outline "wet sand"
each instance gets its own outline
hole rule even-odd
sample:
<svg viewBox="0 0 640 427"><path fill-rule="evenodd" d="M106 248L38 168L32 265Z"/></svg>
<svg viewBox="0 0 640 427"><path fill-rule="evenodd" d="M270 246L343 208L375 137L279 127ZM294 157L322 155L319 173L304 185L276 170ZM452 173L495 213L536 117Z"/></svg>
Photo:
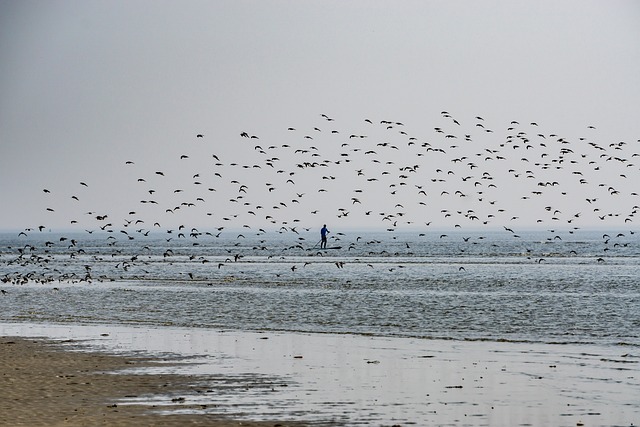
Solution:
<svg viewBox="0 0 640 427"><path fill-rule="evenodd" d="M177 405L189 410L190 405L184 405L182 396L205 391L193 384L201 383L202 379L187 375L126 373L133 368L150 367L158 364L157 360L141 357L129 357L74 351L61 347L60 343L29 338L3 337L0 342L0 426L183 426L187 425L228 426L292 426L297 424L285 422L257 422L228 420L222 417L204 414L163 414L161 411L175 409ZM121 404L120 400L155 395L174 396L171 400L150 406L144 405ZM203 405L197 405L197 409L203 409Z"/></svg>
<svg viewBox="0 0 640 427"><path fill-rule="evenodd" d="M341 425L403 426L412 425L527 426L640 426L640 355L636 346L612 346L495 342L473 342L361 336L355 335L225 331L185 328L19 324L0 324L0 369L1 375L0 425L222 425ZM46 342L21 337L49 337Z"/></svg>

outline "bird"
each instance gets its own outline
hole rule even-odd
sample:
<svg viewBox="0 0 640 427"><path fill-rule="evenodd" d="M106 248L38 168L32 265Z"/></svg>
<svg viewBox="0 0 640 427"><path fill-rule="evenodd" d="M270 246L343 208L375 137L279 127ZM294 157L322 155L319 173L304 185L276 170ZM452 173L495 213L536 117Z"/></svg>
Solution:
<svg viewBox="0 0 640 427"><path fill-rule="evenodd" d="M174 157L166 174L159 169L166 165L151 162L142 169L133 159L123 161L137 176L138 185L125 191L145 194L139 215L154 226L145 232L152 235L165 219L179 221L187 216L204 224L227 221L230 228L248 225L269 234L267 225L285 226L279 231L297 238L302 234L302 228L291 227L301 211L309 218L336 213L337 221L346 226L363 223L377 225L395 237L402 227L422 223L432 215L433 221L444 228L493 227L516 238L527 220L542 224L580 224L598 221L605 225L631 225L636 219L635 196L628 184L638 178L638 167L631 164L639 155L624 141L599 143L589 135L598 135L593 125L580 140L555 133L541 121L521 120L505 121L504 134L481 115L462 117L444 110L421 135L403 121L362 119L349 128L327 114L316 115L309 124L281 127L281 134L262 138L260 144L236 145L223 156L209 153L203 144L198 150L185 148L179 159L194 161L176 163L178 156ZM119 235L119 241L133 237L133 233L118 233L117 223L133 227L133 214L121 218L109 211L111 224L98 224L102 231ZM106 214L101 213L70 223L90 233L95 226L86 221L106 221ZM70 196L74 205L63 208L72 209L91 203L80 193ZM60 217L65 210L40 193L49 203L50 218ZM201 232L185 233L178 238L194 244ZM610 232L615 249L622 250L624 242L613 240L627 238ZM148 188L147 181L153 182L153 170L165 185ZM250 184L257 179L270 183L259 190ZM560 242L565 235L548 234L548 242ZM478 243L465 236L461 250ZM243 130L240 138L260 139ZM130 211L130 207L114 205L113 210ZM88 177L79 183L86 188L93 178ZM608 206L622 206L617 213L608 211ZM206 158L208 163L199 164L196 169L190 165ZM378 208L386 213L376 219ZM349 206L350 210L335 210L340 206ZM423 242L430 234L420 233ZM243 142L234 131L237 144ZM537 129L530 133L527 124ZM194 132L198 139L204 134ZM438 234L443 240L448 234Z"/></svg>

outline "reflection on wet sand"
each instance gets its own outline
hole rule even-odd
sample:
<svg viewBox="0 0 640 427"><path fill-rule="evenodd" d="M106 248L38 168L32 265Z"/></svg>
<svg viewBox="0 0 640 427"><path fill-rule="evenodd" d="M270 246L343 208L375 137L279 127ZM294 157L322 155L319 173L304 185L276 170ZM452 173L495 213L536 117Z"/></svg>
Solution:
<svg viewBox="0 0 640 427"><path fill-rule="evenodd" d="M55 326L3 324L0 329L3 336L44 336L55 339L74 337L92 349L128 354L144 354L158 358L169 357L172 363L140 367L141 371L154 374L191 376L194 386L163 413L226 417L259 421L283 419L309 423L351 425L365 424L384 425L556 425L560 426L593 425L630 425L639 419L640 413L635 397L640 388L639 359L634 347L531 344L495 342L466 342L324 334L258 333L168 328L135 328L119 326ZM156 405L176 397L161 394L120 399L119 405Z"/></svg>

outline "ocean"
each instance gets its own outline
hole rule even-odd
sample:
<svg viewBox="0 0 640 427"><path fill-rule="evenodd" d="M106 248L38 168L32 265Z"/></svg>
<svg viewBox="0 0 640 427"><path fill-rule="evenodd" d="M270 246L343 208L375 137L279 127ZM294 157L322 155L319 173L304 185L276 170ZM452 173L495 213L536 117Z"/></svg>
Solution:
<svg viewBox="0 0 640 427"><path fill-rule="evenodd" d="M244 331L274 331L453 340L618 346L640 346L640 241L633 232L585 230L511 232L507 230L479 231L376 232L368 231L332 234L328 246L333 249L319 250L317 231L283 229L279 231L238 230L210 233L194 232L118 235L114 233L59 233L35 230L25 234L9 233L0 234L0 285L3 291L0 321L10 323L101 324L163 326Z"/></svg>

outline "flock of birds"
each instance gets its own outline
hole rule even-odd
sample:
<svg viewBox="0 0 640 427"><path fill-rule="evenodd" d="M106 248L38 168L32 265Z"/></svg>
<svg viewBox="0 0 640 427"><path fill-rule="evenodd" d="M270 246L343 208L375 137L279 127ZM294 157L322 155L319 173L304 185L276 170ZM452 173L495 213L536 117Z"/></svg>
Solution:
<svg viewBox="0 0 640 427"><path fill-rule="evenodd" d="M549 231L548 241L561 241L565 233L572 234L584 224L617 230L603 235L603 251L634 234L632 227L640 206L637 193L631 190L640 170L634 158L640 156L635 147L640 142L610 141L593 126L585 126L580 136L565 136L545 131L538 123L513 121L497 131L480 115L466 122L443 110L436 126L425 137L412 132L402 121L361 119L353 131L344 131L335 119L322 113L314 125L304 129L288 126L276 137L258 135L247 131L238 132L230 150L205 133L197 133L168 166L148 165L148 159L122 159L122 177L132 181L124 192L123 201L136 198L131 207L122 202L108 211L84 205L82 193L92 190L85 179L71 192L47 187L42 190L45 205L43 223L20 231L19 237L50 232L46 215L74 212L78 215L68 219L70 227L87 234L103 233L115 252L119 242L163 235L169 247L173 238L194 241L206 234L212 238L231 235L240 241L248 232L261 236L271 233L290 234L295 247L323 255L312 246L323 223L328 224L335 242L346 237L342 231L364 226L387 231L396 239L396 231L413 230L422 238L449 239L449 234L434 229L498 229L518 239L518 230L539 226ZM52 247L66 247L72 255L83 250L80 239L61 236L38 248L28 244L18 248L8 263L46 266L47 254ZM23 283L36 277L6 274L3 282ZM241 262L243 255L235 252L228 261ZM91 268L87 266L84 280L91 281ZM165 257L171 257L172 249L165 249ZM267 235L260 244L270 241Z"/></svg>

